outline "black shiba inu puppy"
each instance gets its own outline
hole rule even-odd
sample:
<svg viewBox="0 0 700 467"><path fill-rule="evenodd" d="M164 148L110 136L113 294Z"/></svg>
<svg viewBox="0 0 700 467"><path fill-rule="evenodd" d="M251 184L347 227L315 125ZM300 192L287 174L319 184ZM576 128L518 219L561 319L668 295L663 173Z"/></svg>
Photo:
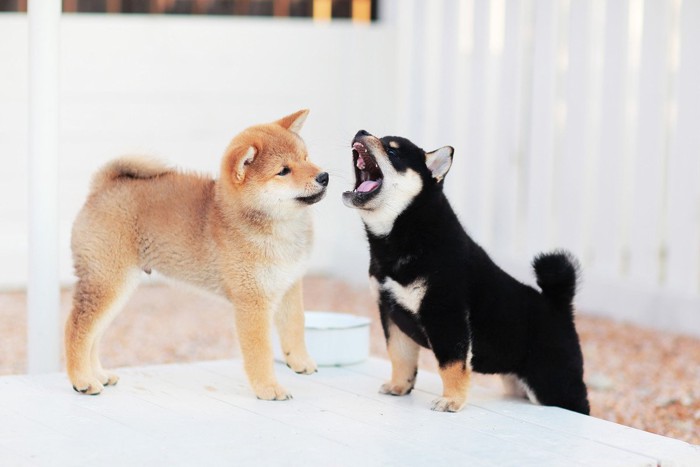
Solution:
<svg viewBox="0 0 700 467"><path fill-rule="evenodd" d="M392 366L392 379L380 388L380 392L397 396L410 393L415 384L419 346L432 349L438 361L444 395L433 402L433 410L454 412L462 409L466 401L471 371L502 375L507 391L544 405L553 405L585 414L590 413L586 387L583 381L583 359L574 323L572 302L577 283L577 262L566 252L543 253L534 259L533 265L541 292L519 282L498 267L481 247L466 234L443 192L443 181L452 164L453 148L445 147L427 153L405 138L397 137L376 138L362 129L351 142L356 181L354 190L343 193L343 202L350 207L357 208L364 223L370 248L370 282L375 289Z"/></svg>

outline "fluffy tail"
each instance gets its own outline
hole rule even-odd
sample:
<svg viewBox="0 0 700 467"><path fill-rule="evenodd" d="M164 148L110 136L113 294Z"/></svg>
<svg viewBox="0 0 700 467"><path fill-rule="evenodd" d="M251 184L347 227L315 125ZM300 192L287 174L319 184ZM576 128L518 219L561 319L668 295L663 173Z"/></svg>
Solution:
<svg viewBox="0 0 700 467"><path fill-rule="evenodd" d="M576 290L578 278L579 264L575 257L571 253L564 251L556 251L549 253L544 253L537 255L534 259L532 264L535 271L538 286L541 288L543 295L559 306L564 306L570 309Z"/></svg>
<svg viewBox="0 0 700 467"><path fill-rule="evenodd" d="M101 168L93 177L91 188L91 192L97 191L103 188L108 183L120 178L143 179L148 179L174 172L174 170L159 161L144 157L130 156L132 157L124 157L111 161Z"/></svg>

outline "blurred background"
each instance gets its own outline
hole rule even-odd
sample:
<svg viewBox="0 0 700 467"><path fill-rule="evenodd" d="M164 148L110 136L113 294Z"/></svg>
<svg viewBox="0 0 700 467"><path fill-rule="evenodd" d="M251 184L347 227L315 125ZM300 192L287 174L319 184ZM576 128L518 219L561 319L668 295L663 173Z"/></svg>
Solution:
<svg viewBox="0 0 700 467"><path fill-rule="evenodd" d="M700 3L693 0L434 0L64 0L60 24L59 210L60 280L66 286L73 281L69 248L70 225L85 196L91 174L104 162L120 154L152 154L180 166L215 174L228 139L248 125L275 119L304 107L312 111L303 133L313 158L332 174L331 195L317 207L317 243L311 271L364 284L367 265L366 247L358 215L342 206L339 193L351 185L349 141L357 130L407 136L428 150L449 144L455 147L455 161L445 189L470 234L523 281L533 282L528 262L536 252L556 247L572 250L582 262L585 277L578 303L584 311L700 336L700 90ZM28 27L25 0L0 1L0 76L0 153L4 167L0 185L0 288L23 288L27 278Z"/></svg>
<svg viewBox="0 0 700 467"><path fill-rule="evenodd" d="M535 282L529 264L536 252L556 248L570 249L581 261L584 274L576 306L594 415L699 443L700 401L700 142L700 1L688 0L65 0L57 34L59 126L56 200L58 239L49 234L38 243L58 244L62 315L68 311L73 277L69 245L71 225L86 196L91 174L109 159L122 154L151 154L180 167L217 175L221 155L231 137L247 126L277 119L302 108L312 109L302 133L313 160L332 174L327 198L314 207L317 239L306 290L307 307L366 314L375 318L373 352L383 354L383 343L367 288L368 252L359 215L341 204L341 192L352 187L350 140L360 128L377 135L405 135L428 151L449 144L455 148L454 162L445 189L468 232L507 270L525 283ZM26 318L24 292L28 279L28 243L30 33L24 0L0 0L0 293L0 373L24 371ZM153 279L133 299L104 342L107 366L229 357L236 342L228 308L161 285ZM58 334L60 325L48 322L49 333ZM43 347L40 334L33 348ZM166 321L173 325L157 333Z"/></svg>

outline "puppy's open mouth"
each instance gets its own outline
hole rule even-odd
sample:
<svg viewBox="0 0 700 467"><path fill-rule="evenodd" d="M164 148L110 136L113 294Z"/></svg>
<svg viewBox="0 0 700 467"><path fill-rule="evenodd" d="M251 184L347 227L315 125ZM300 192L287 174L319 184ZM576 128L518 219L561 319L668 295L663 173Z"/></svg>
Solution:
<svg viewBox="0 0 700 467"><path fill-rule="evenodd" d="M360 142L353 143L353 159L356 175L356 181L355 192L360 193L371 193L381 188L383 175L373 155L368 150L365 145Z"/></svg>
<svg viewBox="0 0 700 467"><path fill-rule="evenodd" d="M359 141L355 141L352 146L353 162L356 177L355 186L353 191L348 191L343 194L344 200L349 201L354 205L359 205L363 204L373 197L381 190L383 179L383 174L374 156L364 144Z"/></svg>

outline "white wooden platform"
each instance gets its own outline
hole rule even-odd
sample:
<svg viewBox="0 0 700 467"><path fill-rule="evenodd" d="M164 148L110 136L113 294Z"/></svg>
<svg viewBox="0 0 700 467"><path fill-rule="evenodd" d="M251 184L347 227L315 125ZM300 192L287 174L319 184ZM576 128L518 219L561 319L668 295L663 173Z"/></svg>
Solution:
<svg viewBox="0 0 700 467"><path fill-rule="evenodd" d="M498 466L647 465L700 466L700 451L697 446L570 412L503 398L498 394L473 387L470 403L461 414L434 413L428 408L441 387L437 374L419 373L417 389L408 397L395 397L378 394L377 389L389 373L389 362L373 359L363 364L341 368L323 368L313 376L298 376L279 364L276 369L281 382L295 395L291 402L269 402L256 400L247 386L240 360L121 369L119 386L107 388L98 398L79 395L72 390L64 373L39 376L9 376L0 378L0 466L127 465L293 465L306 466L385 465L489 465Z"/></svg>

